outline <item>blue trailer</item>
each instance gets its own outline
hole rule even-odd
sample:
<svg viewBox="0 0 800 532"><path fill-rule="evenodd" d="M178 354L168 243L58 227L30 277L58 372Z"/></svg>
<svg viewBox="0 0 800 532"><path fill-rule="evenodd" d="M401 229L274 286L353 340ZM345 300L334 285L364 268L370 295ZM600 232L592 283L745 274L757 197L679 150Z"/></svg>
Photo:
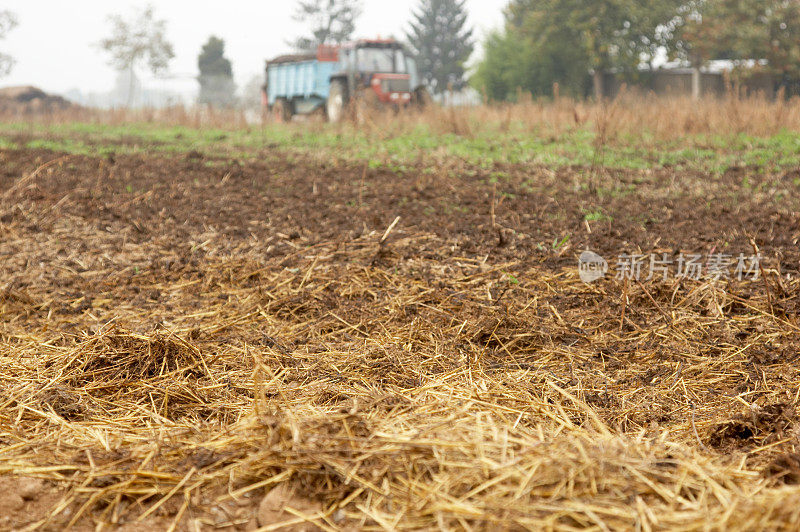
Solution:
<svg viewBox="0 0 800 532"><path fill-rule="evenodd" d="M341 120L352 102L358 100L374 105L384 105L399 108L414 104L426 104L431 100L426 90L421 84L415 62L399 42L392 40L364 40L335 46L320 46L316 54L281 56L266 63L266 81L263 93L263 103L278 121L290 121L293 115L305 115L318 112L333 122Z"/></svg>
<svg viewBox="0 0 800 532"><path fill-rule="evenodd" d="M326 61L320 61L316 58L296 61L271 63L267 68L267 88L268 104L272 109L279 100L287 100L291 102L293 114L308 114L324 105L330 92L331 78L337 67L337 63Z"/></svg>

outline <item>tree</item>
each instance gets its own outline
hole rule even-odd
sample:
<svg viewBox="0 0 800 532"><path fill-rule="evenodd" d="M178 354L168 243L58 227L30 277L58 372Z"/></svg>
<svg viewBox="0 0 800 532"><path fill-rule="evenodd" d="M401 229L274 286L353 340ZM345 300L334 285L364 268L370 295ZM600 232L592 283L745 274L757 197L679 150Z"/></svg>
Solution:
<svg viewBox="0 0 800 532"><path fill-rule="evenodd" d="M234 105L236 98L235 94L236 88L233 78L231 61L225 57L225 41L212 35L203 46L198 58L200 93L199 100L201 104L205 104L224 107L230 107Z"/></svg>
<svg viewBox="0 0 800 532"><path fill-rule="evenodd" d="M5 39L8 33L15 28L17 24L17 20L15 15L8 11L0 11L0 41ZM14 59L10 56L6 54L0 53L0 77L7 75L13 67L14 63Z"/></svg>
<svg viewBox="0 0 800 532"><path fill-rule="evenodd" d="M514 99L520 89L535 96L551 95L554 84L558 83L565 93L582 98L587 90L587 82L591 64L583 47L574 45L582 40L579 31L571 27L565 10L548 13L533 1L515 0L510 3L505 13L505 30L489 39L486 44L484 61L479 65L473 83L491 99ZM559 30L554 32L557 37L551 34L547 25L554 25Z"/></svg>
<svg viewBox="0 0 800 532"><path fill-rule="evenodd" d="M771 70L775 73L797 80L800 76L800 0L773 0L762 6L761 20L765 27L766 39L760 41L761 47L757 52L757 57L766 59Z"/></svg>
<svg viewBox="0 0 800 532"><path fill-rule="evenodd" d="M451 86L455 89L461 89L465 84L465 64L475 48L472 38L472 29L467 28L467 15L465 7L465 0L420 0L419 11L413 14L414 19L410 24L406 37L412 51L415 55L422 79L435 92L442 92Z"/></svg>
<svg viewBox="0 0 800 532"><path fill-rule="evenodd" d="M535 94L541 94L527 80L527 74L530 70L530 59L524 50L520 49L519 44L512 36L508 30L504 31L496 30L489 34L483 45L484 51L484 56L470 82L479 91L492 100L511 100L515 91L523 89Z"/></svg>
<svg viewBox="0 0 800 532"><path fill-rule="evenodd" d="M166 21L155 19L153 6L149 6L127 19L117 14L109 18L112 26L111 36L101 41L100 47L111 55L110 64L120 72L127 72L130 80L128 96L128 106L132 105L135 91L136 70L145 62L152 73L156 74L166 69L174 55L173 45L166 39Z"/></svg>
<svg viewBox="0 0 800 532"><path fill-rule="evenodd" d="M143 85L141 81L134 71L124 70L118 70L116 76L114 86L110 94L110 104L115 107L130 105L130 94L142 94L143 89Z"/></svg>
<svg viewBox="0 0 800 532"><path fill-rule="evenodd" d="M491 33L484 44L484 60L480 62L470 83L491 100L514 100L521 90L536 96L551 96L554 84L558 83L565 93L577 97L583 97L587 89L589 67L585 58L574 48L545 47L545 46L534 47L530 39L513 29Z"/></svg>
<svg viewBox="0 0 800 532"><path fill-rule="evenodd" d="M779 76L783 81L800 79L800 2L793 0L690 0L682 7L669 48L672 56L687 62L694 68L693 93L695 97L700 97L700 68L710 60L727 59L737 63L747 62L751 69L753 60L766 61L765 65L754 65Z"/></svg>
<svg viewBox="0 0 800 532"><path fill-rule="evenodd" d="M312 52L321 44L340 44L350 39L355 30L355 22L362 12L361 0L302 0L298 2L294 19L311 25L311 37L298 38L292 45L299 51Z"/></svg>
<svg viewBox="0 0 800 532"><path fill-rule="evenodd" d="M561 47L578 46L593 73L594 96L599 99L604 96L603 73L611 68L634 73L642 63L651 62L666 38L663 32L675 15L682 0L514 0L509 7L512 21L535 37L538 44L543 47L547 43Z"/></svg>
<svg viewBox="0 0 800 532"><path fill-rule="evenodd" d="M684 0L512 0L506 10L505 32L511 46L515 43L532 55L526 66L530 71L521 76L528 80L528 84L519 88L528 89L552 85L555 81L577 96L585 82L581 81L592 71L594 92L598 99L604 97L603 73L611 69L619 70L624 75L635 76L640 66L652 62L660 49L668 41L678 7Z"/></svg>

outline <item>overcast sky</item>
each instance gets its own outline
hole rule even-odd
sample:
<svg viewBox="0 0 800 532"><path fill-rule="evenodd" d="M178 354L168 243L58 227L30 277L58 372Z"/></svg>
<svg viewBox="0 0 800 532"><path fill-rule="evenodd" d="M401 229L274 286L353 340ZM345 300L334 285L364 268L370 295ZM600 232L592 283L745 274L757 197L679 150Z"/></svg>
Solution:
<svg viewBox="0 0 800 532"><path fill-rule="evenodd" d="M18 61L11 75L0 80L0 85L34 85L59 94L77 88L85 92L111 90L116 75L107 63L107 59L96 44L109 33L108 16L113 13L129 13L133 8L145 6L148 2L135 0L0 0L0 9L15 11L20 24L0 45L0 50L13 56ZM199 0L152 1L158 17L168 20L168 34L175 47L176 57L169 70L176 75L185 78L184 86L189 87L193 84L187 78L197 72L196 60L200 47L212 33L221 37L227 42L227 55L232 61L237 82L243 84L261 71L265 59L288 51L286 41L304 32L304 26L292 19L295 2L291 0L230 0L210 2ZM356 37L402 36L412 10L420 0L363 0L364 13L359 20ZM479 39L490 30L502 25L502 10L509 0L467 0L471 22Z"/></svg>

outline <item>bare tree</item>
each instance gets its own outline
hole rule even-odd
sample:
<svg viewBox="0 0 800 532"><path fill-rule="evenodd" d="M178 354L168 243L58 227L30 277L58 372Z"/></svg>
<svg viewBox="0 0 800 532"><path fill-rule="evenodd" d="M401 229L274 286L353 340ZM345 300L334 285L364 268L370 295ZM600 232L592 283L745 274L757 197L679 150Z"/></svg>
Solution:
<svg viewBox="0 0 800 532"><path fill-rule="evenodd" d="M350 39L355 30L355 21L362 13L361 0L302 0L298 2L294 18L298 21L310 24L312 37L299 38L292 43L297 50L304 51L312 51L322 44L338 44Z"/></svg>
<svg viewBox="0 0 800 532"><path fill-rule="evenodd" d="M112 27L111 36L101 41L100 46L111 55L110 64L121 73L126 72L130 80L128 96L128 107L132 104L135 91L136 69L145 63L152 72L156 74L166 69L174 55L173 45L166 38L166 21L155 18L153 6L149 6L127 19L119 15L109 17Z"/></svg>
<svg viewBox="0 0 800 532"><path fill-rule="evenodd" d="M17 20L15 15L9 11L0 11L0 41L6 38L7 34L17 26ZM14 59L10 56L0 52L0 77L7 75L13 67L14 63Z"/></svg>

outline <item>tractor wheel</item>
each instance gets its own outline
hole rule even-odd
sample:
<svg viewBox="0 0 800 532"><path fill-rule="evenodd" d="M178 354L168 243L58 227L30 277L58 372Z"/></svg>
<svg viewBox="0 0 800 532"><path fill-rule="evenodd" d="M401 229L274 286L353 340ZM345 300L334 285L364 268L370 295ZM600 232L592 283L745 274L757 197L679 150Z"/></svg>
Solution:
<svg viewBox="0 0 800 532"><path fill-rule="evenodd" d="M291 121L293 115L292 104L287 99L280 98L275 101L272 110L274 120L279 123L287 123Z"/></svg>
<svg viewBox="0 0 800 532"><path fill-rule="evenodd" d="M326 112L329 122L334 123L338 123L344 118L346 109L348 104L348 99L347 88L342 80L334 80L331 85L329 95L326 106Z"/></svg>

